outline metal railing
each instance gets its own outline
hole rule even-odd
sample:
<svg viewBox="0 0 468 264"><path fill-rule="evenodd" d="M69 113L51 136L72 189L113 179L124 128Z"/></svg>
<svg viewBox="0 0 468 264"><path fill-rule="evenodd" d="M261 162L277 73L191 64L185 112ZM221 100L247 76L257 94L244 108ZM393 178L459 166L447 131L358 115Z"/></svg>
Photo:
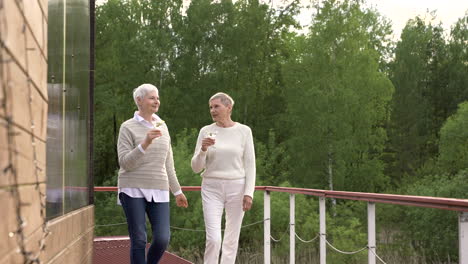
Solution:
<svg viewBox="0 0 468 264"><path fill-rule="evenodd" d="M443 198L422 196L415 196L354 192L332 191L313 189L296 188L265 186L257 186L256 191L264 191L264 263L267 264L271 263L271 221L270 192L284 192L290 194L290 223L289 227L290 235L290 264L295 264L295 238L297 235L295 232L295 194L301 194L319 197L319 232L320 264L326 264L326 248L327 244L331 247L340 252L330 244L326 238L326 199L328 198L361 201L367 202L368 226L368 243L366 247L354 252L341 252L345 254L353 254L368 249L368 264L375 264L378 258L380 262L386 263L377 255L375 214L376 210L376 203L380 203L411 206L437 209L455 211L459 212L458 222L459 236L459 264L468 264L468 200L464 199ZM183 191L201 191L201 186L188 186L182 187ZM117 191L117 187L95 187L94 191Z"/></svg>

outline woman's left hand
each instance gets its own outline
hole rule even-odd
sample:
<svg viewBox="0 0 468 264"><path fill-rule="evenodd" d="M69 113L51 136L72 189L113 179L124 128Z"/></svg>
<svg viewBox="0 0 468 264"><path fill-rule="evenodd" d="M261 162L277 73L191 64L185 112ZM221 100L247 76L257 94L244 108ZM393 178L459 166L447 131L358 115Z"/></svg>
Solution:
<svg viewBox="0 0 468 264"><path fill-rule="evenodd" d="M176 196L176 203L178 207L182 207L187 208L188 206L188 202L184 194L183 193Z"/></svg>
<svg viewBox="0 0 468 264"><path fill-rule="evenodd" d="M249 195L244 195L243 202L243 211L247 211L251 209L252 205L253 202L252 197L248 196Z"/></svg>

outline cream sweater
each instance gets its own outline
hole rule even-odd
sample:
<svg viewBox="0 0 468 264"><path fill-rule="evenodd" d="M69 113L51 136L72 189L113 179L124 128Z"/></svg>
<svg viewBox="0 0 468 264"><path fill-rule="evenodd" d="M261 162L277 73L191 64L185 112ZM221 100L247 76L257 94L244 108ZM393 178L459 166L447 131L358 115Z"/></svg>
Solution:
<svg viewBox="0 0 468 264"><path fill-rule="evenodd" d="M151 189L170 190L175 193L181 190L175 171L170 136L166 124L161 126L163 136L153 140L143 154L137 147L143 141L149 128L132 118L124 122L120 128L117 148L120 168L119 172L118 183L118 188L138 188Z"/></svg>
<svg viewBox="0 0 468 264"><path fill-rule="evenodd" d="M204 127L200 130L194 154L191 163L192 168L195 173L199 173L204 169L201 175L205 178L213 178L233 180L236 179L245 179L245 185L244 194L253 198L255 186L256 171L255 162L255 155L252 132L248 126L238 123L231 127L225 128L219 127L214 123ZM215 145L209 147L205 153L201 149L201 140L206 137L206 133L214 130L218 131Z"/></svg>

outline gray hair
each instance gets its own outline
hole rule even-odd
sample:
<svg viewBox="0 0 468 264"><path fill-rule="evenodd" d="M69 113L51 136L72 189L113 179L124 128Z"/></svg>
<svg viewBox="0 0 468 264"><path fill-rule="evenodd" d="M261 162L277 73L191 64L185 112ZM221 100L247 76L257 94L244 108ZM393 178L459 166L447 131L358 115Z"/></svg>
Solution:
<svg viewBox="0 0 468 264"><path fill-rule="evenodd" d="M233 106L234 105L234 101L228 94L220 92L218 92L209 99L209 102L216 99L220 99L221 103L225 106L229 106L229 105Z"/></svg>
<svg viewBox="0 0 468 264"><path fill-rule="evenodd" d="M133 96L135 103L137 106L138 108L138 103L137 98L143 99L147 94L153 91L155 91L159 96L159 93L157 87L151 84L142 84L133 90Z"/></svg>

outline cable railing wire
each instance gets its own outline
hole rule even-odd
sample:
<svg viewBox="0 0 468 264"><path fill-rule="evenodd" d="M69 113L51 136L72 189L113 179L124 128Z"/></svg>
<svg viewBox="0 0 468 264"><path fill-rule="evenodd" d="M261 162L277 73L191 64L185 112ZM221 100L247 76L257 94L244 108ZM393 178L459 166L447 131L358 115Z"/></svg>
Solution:
<svg viewBox="0 0 468 264"><path fill-rule="evenodd" d="M195 229L179 227L174 226L170 226L170 228L178 230L186 231L201 232L205 232L205 229ZM100 227L105 227L122 225L126 225L128 223L126 222L120 222L122 223L106 224L95 225L95 228ZM270 219L266 219L262 220L248 224L241 226L241 228L244 228L252 226L258 224L262 223ZM225 231L223 228L222 231Z"/></svg>
<svg viewBox="0 0 468 264"><path fill-rule="evenodd" d="M184 228L180 227L170 226L171 229L173 229L185 231L200 232L205 232L205 229L196 229Z"/></svg>
<svg viewBox="0 0 468 264"><path fill-rule="evenodd" d="M388 264L383 260L381 260L383 259L379 256L377 254L372 248L369 248L369 252L370 251L376 256L378 260L384 264Z"/></svg>
<svg viewBox="0 0 468 264"><path fill-rule="evenodd" d="M387 264L373 249L366 246L362 248L355 251L347 251L341 250L332 245L326 238L325 240L326 244L331 248L337 252L342 254L351 255L356 254L363 251L367 249L374 254L379 261L384 264ZM174 226L170 226L171 229L179 230L183 231L200 232L205 232L205 229L195 229L179 227ZM299 240L304 243L310 243L314 241L321 236L319 233L313 238L309 240L302 239L295 231L295 237ZM275 239L274 237L270 235L271 240L276 243L281 241L290 228L291 224L289 224L286 229L282 234L279 239ZM256 225L264 222L271 219L269 218L261 220L252 223L241 226L241 228L244 228ZM127 224L125 221L120 223L96 225L94 227L103 227L123 225ZM222 231L226 231L223 228Z"/></svg>
<svg viewBox="0 0 468 264"><path fill-rule="evenodd" d="M100 227L115 226L127 224L127 222L123 222L121 223L107 224L95 225L95 227Z"/></svg>
<svg viewBox="0 0 468 264"><path fill-rule="evenodd" d="M170 228L178 230L186 231L199 232L205 232L205 229L195 229L179 227L174 226L170 226ZM96 229L98 227L105 227L123 225L127 224L126 222L122 222L120 223L95 225ZM244 225L240 228L244 228L248 227L265 222L267 220L271 220L269 219L264 219L259 221ZM305 240L300 237L296 232L295 235L300 241L305 243L309 243L317 239L318 235L310 240ZM280 242L285 235L289 229L289 224L287 228L285 231L284 231L279 239L276 239L272 236L270 236L273 241L276 242ZM221 230L224 231L224 229Z"/></svg>
<svg viewBox="0 0 468 264"><path fill-rule="evenodd" d="M302 239L295 231L295 235L297 239L304 243L310 243L317 239L319 236L319 234L318 234L313 238L310 240L308 240Z"/></svg>
<svg viewBox="0 0 468 264"><path fill-rule="evenodd" d="M332 245L326 238L325 242L334 250L339 253L349 255L356 254L363 251L367 249L373 253L381 263L386 264L386 263L381 257L377 255L375 251L367 246L355 251L347 251L341 250ZM171 229L186 231L199 232L205 232L205 229L195 229L179 227L174 226L170 226ZM295 231L295 237L299 239L302 243L310 243L314 241L321 236L318 234L313 238L309 240L302 239ZM279 242L282 240L289 229L291 224L289 224L285 231L282 234L279 239L275 239L274 237L270 235L271 240L274 242ZM127 224L125 221L120 223L108 224L99 225L95 225L95 227L103 227L123 225ZM265 221L271 219L264 219L259 221L244 225L240 228L244 228L248 227L265 222ZM224 229L221 230L224 231Z"/></svg>
<svg viewBox="0 0 468 264"><path fill-rule="evenodd" d="M358 250L354 251L345 251L338 249L332 245L329 241L325 239L325 242L334 250L342 254L344 254L351 255L356 254L368 248L368 246L366 246Z"/></svg>
<svg viewBox="0 0 468 264"><path fill-rule="evenodd" d="M358 250L354 251L346 251L340 250L335 247L326 239L325 238L325 242L334 250L342 254L353 255L351 254L356 254L363 251L367 249L368 250L374 254L379 261L384 264L386 264L386 262L379 256L377 254L373 249L368 246L366 246Z"/></svg>
<svg viewBox="0 0 468 264"><path fill-rule="evenodd" d="M373 249L368 246L362 248L355 251L347 251L341 250L332 245L325 237L325 241L328 246L337 252L342 254L351 255L359 253L367 249L374 254L381 263L386 264L386 262L379 256L376 253ZM317 233L317 235L310 240L306 240L302 238L295 232L295 237L300 241L304 243L310 243L314 241L322 235L326 235L324 234ZM205 229L195 229L179 227L174 226L170 226L171 229L186 231L197 232L205 232ZM274 242L280 242L284 237L290 228L290 226L293 224L289 223L285 231L281 235L279 239L277 239L270 235L270 239ZM266 221L271 220L269 217L265 219L261 220L241 226L241 228L244 228L256 225L262 223ZM128 224L125 222L120 222L122 223L107 224L95 225L96 228L99 227L115 226ZM222 231L226 231L223 228Z"/></svg>
<svg viewBox="0 0 468 264"><path fill-rule="evenodd" d="M248 227L261 223L265 222L266 220L270 220L268 219L264 219L253 223L247 224L241 227L242 228Z"/></svg>
<svg viewBox="0 0 468 264"><path fill-rule="evenodd" d="M290 224L289 224L286 229L282 234L279 239L275 239L271 234L270 237L273 242L280 242L285 235L287 233L290 228Z"/></svg>

